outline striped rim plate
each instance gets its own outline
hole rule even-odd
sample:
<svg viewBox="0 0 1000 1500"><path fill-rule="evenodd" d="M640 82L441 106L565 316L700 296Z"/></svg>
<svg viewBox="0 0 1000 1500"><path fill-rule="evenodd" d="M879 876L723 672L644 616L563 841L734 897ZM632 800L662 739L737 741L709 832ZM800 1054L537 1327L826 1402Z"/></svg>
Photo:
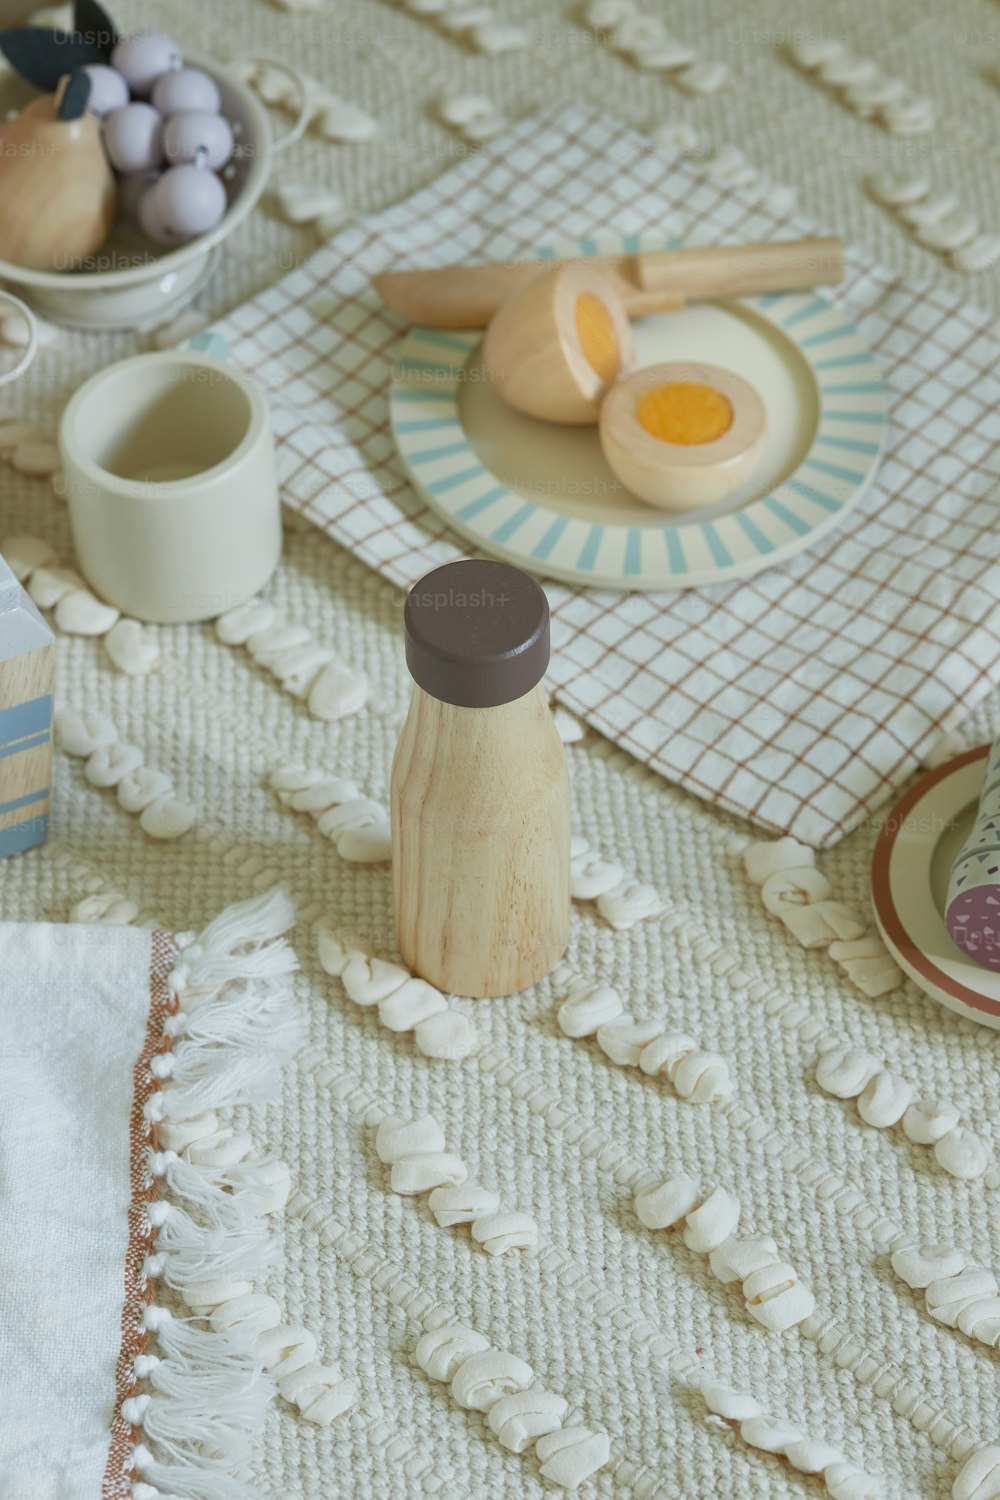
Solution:
<svg viewBox="0 0 1000 1500"><path fill-rule="evenodd" d="M807 392L801 421L808 424L796 459L766 492L734 497L729 509L670 517L627 496L627 503L579 504L563 496L558 505L538 488L507 483L481 459L466 430L460 396L474 372L481 331L450 332L416 327L409 331L393 369L389 411L397 448L416 488L432 509L479 549L538 574L574 584L651 591L712 584L752 574L812 545L859 501L876 472L886 437L886 395L875 361L856 328L822 296L811 293L772 293L730 305L733 316L769 325L767 337L785 350ZM537 248L539 259L673 248L678 241L646 236L613 236ZM522 419L547 442L560 443L568 429Z"/></svg>

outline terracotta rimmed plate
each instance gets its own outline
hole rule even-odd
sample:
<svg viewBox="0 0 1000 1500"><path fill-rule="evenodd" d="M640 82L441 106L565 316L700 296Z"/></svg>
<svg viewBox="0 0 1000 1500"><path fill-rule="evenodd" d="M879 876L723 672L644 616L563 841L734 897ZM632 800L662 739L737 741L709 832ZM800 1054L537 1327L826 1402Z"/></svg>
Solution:
<svg viewBox="0 0 1000 1500"><path fill-rule="evenodd" d="M900 967L928 994L953 1011L979 1023L1000 1030L1000 974L976 964L960 951L947 932L944 917L950 871L976 816L989 745L984 745L961 755L923 776L888 815L876 843L872 865L872 893L876 920L885 943Z"/></svg>

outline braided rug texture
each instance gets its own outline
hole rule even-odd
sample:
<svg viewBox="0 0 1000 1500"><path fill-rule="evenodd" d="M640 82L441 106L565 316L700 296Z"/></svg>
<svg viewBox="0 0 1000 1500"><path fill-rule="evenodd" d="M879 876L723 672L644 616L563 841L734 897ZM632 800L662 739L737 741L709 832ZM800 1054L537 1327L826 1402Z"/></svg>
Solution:
<svg viewBox="0 0 1000 1500"><path fill-rule="evenodd" d="M312 531L292 530L267 597L371 678L370 706L332 727L314 720L241 650L220 645L211 626L158 629L159 669L134 680L113 671L100 641L59 637L60 707L103 712L200 811L196 826L177 843L157 844L57 751L51 837L45 848L0 864L0 908L7 919L62 920L94 888L120 891L177 931L280 878L305 913L296 935L311 1036L276 1105L240 1118L258 1147L290 1162L295 1184L274 1291L290 1320L305 1323L360 1388L360 1405L331 1428L314 1429L279 1402L267 1423L259 1481L264 1495L388 1500L435 1493L513 1500L545 1493L535 1460L504 1452L478 1414L462 1412L412 1359L423 1324L445 1312L529 1361L543 1381L613 1440L611 1464L586 1485L592 1495L795 1497L819 1487L711 1420L689 1381L703 1367L879 1475L889 1500L944 1500L968 1451L996 1438L996 1353L928 1317L923 1300L892 1273L879 1227L885 1219L914 1239L958 1246L981 1265L1000 1266L998 1189L950 1178L899 1132L874 1130L814 1084L815 1045L804 1039L790 1009L877 1055L926 1094L947 1096L994 1151L999 1036L957 1020L908 985L878 1002L865 1001L824 954L795 947L742 874L746 828L672 788L591 733L569 749L576 831L664 894L664 915L616 933L588 907L575 908L570 959L577 972L616 984L636 1014L662 1017L727 1058L736 1084L734 1109L691 1106L661 1081L611 1064L595 1045L562 1036L549 982L507 1002L458 1002L475 1020L481 1051L462 1063L433 1064L358 1008L319 967L308 920L320 915L385 955L394 951L388 868L344 863L308 818L282 808L265 781L275 764L299 759L347 776L382 801L409 688L401 647L400 597L386 582ZM776 181L796 185L803 210L834 223L885 261L1000 308L1000 274L961 275L919 245L861 187L866 171L920 168L996 228L999 92L987 73L1000 54L1000 8L985 4L841 4L766 5L680 0L669 29L732 69L726 88L694 100L589 41L567 5L497 0L534 38L529 50L487 59L461 47L425 20L377 0L333 0L307 12L233 0L206 7L165 0L155 22L204 53L288 57L378 118L379 136L356 146L310 138L293 148L282 175L330 185L357 211L384 205L434 175L463 148L433 117L435 100L464 90L487 94L511 118L563 94L606 106L643 129L673 117L690 121L712 151L734 141ZM642 1229L623 1181L634 1164L726 1186L742 1200L744 1232L769 1233L814 1292L826 1332L767 1334L679 1237ZM364 1112L373 1104L406 1116L431 1112L478 1178L538 1220L538 1251L493 1260L460 1232L439 1229L424 1202L391 1195ZM845 109L784 58L781 37L795 32L835 34L939 102L942 126L928 137L889 137ZM198 304L207 320L253 294L315 248L315 232L284 225L266 202L239 235ZM53 423L83 374L146 344L142 338L60 334L26 380L4 391L3 415ZM69 559L67 518L45 483L0 469L3 531L43 534ZM837 896L868 910L867 875L875 829L862 828L820 859ZM956 739L972 745L1000 729L1000 697L992 696ZM149 20L149 10L131 0L114 7L123 26Z"/></svg>

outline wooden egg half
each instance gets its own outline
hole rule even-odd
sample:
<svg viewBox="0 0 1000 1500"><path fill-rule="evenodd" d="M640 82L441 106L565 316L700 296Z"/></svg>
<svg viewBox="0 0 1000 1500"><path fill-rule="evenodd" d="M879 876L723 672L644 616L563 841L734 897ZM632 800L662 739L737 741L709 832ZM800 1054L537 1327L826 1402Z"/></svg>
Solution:
<svg viewBox="0 0 1000 1500"><path fill-rule="evenodd" d="M751 473L759 457L766 436L767 416L763 400L749 383L732 372L709 364L674 362L647 366L613 388L607 395L600 411L600 438L605 457L618 478L637 496L660 509L679 510L713 504L736 490Z"/></svg>
<svg viewBox="0 0 1000 1500"><path fill-rule="evenodd" d="M526 415L559 423L581 425L597 423L601 403L608 388L634 368L634 348L629 322L616 290L603 273L576 260L538 274L504 299L488 325L483 351L485 370L505 402Z"/></svg>

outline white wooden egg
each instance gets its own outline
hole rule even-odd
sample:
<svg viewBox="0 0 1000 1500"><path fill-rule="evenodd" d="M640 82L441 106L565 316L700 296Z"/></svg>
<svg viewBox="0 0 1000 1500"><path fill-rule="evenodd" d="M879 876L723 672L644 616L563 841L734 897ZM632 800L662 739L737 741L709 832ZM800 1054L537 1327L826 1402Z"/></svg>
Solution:
<svg viewBox="0 0 1000 1500"><path fill-rule="evenodd" d="M500 396L513 408L537 418L574 425L596 424L602 399L611 385L634 368L634 349L629 322L616 290L601 271L577 260L543 272L518 288L503 301L490 321L484 344L484 365Z"/></svg>
<svg viewBox="0 0 1000 1500"><path fill-rule="evenodd" d="M600 410L600 440L609 465L627 488L650 504L666 510L679 510L713 504L735 491L751 473L761 453L767 430L767 412L762 398L745 379L715 365L673 361L646 367L615 385L607 395Z"/></svg>

